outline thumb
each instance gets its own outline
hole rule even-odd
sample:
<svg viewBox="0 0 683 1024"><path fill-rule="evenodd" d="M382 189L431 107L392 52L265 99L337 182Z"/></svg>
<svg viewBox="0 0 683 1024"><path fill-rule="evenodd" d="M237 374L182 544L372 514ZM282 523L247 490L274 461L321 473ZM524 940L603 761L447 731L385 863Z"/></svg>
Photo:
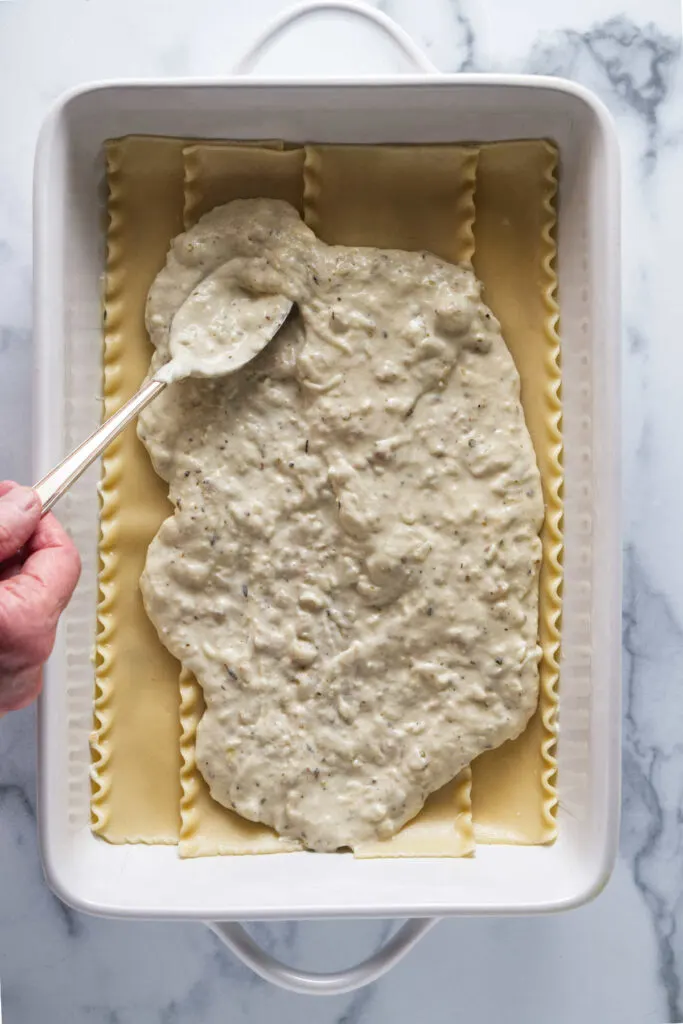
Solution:
<svg viewBox="0 0 683 1024"><path fill-rule="evenodd" d="M41 504L37 494L29 488L15 485L8 490L6 484L0 486L0 564L15 555L33 534L40 520Z"/></svg>

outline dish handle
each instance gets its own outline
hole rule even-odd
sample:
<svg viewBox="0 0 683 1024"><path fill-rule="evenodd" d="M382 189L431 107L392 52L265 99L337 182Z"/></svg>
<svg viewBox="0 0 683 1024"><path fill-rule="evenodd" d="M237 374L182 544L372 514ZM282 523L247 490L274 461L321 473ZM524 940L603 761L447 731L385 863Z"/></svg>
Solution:
<svg viewBox="0 0 683 1024"><path fill-rule="evenodd" d="M295 23L321 11L347 12L376 27L386 36L414 67L416 71L431 75L440 73L436 67L416 44L407 32L384 13L354 0L305 0L305 2L293 6L271 21L257 37L243 56L238 61L233 70L236 75L245 75L250 74L266 50Z"/></svg>
<svg viewBox="0 0 683 1024"><path fill-rule="evenodd" d="M282 988L302 994L323 995L334 995L351 992L370 984L387 972L438 922L439 918L409 919L386 944L360 964L341 971L325 973L309 972L286 965L262 949L241 924L234 922L204 922L230 949L233 953L262 978Z"/></svg>

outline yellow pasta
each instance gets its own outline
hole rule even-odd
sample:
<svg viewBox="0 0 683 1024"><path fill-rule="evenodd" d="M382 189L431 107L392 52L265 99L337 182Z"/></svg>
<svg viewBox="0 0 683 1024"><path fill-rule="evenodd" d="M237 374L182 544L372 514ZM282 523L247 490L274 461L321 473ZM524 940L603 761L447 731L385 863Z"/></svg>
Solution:
<svg viewBox="0 0 683 1024"><path fill-rule="evenodd" d="M249 199L265 196L287 201L301 212L303 208L303 164L304 154L302 148L284 151L282 142L267 143L201 144L186 147L183 153L185 173L185 202L184 219L186 228L191 226L206 212L235 198Z"/></svg>
<svg viewBox="0 0 683 1024"><path fill-rule="evenodd" d="M181 857L192 857L208 855L233 855L278 853L300 849L300 845L293 841L280 838L273 830L264 825L250 822L214 801L204 780L196 765L195 748L196 730L205 708L201 686L190 672L183 670L180 677L181 695L181 750L182 764L180 777L182 786L180 843L179 850Z"/></svg>
<svg viewBox="0 0 683 1024"><path fill-rule="evenodd" d="M470 263L473 254L474 186L478 151L473 147L453 146L310 146L306 148L304 202L304 219L320 239L331 244L376 246L380 248L425 249L448 261Z"/></svg>
<svg viewBox="0 0 683 1024"><path fill-rule="evenodd" d="M144 611L138 584L149 544L169 511L166 485L152 472L148 457L131 424L108 449L103 459L95 716L92 775L93 785L92 810L94 831L111 842L176 843L178 839L180 786L178 663L162 646ZM146 292L164 263L170 239L182 229L183 174L182 143L174 139L132 137L108 143L106 153L109 190L104 340L104 416L109 416L133 394L147 373L152 349L143 323Z"/></svg>
<svg viewBox="0 0 683 1024"><path fill-rule="evenodd" d="M411 250L426 249L452 262L470 263L474 249L474 190L478 153L474 147L454 146L415 147L317 146L306 146L304 201L304 219L319 237L330 244L360 245ZM467 769L440 791L432 795L419 815L390 840L363 844L354 851L360 857L461 856L474 850L470 797L471 771Z"/></svg>
<svg viewBox="0 0 683 1024"><path fill-rule="evenodd" d="M473 808L476 842L534 844L552 841L556 835L556 748L562 569L562 501L561 374L554 231L556 222L554 203L557 187L557 149L548 142L533 140L482 146L478 166L474 269L484 284L486 301L500 321L504 337L520 373L523 405L541 473L546 513L542 534L543 556L540 575L539 638L542 649L539 708L521 737L479 757L473 764Z"/></svg>
<svg viewBox="0 0 683 1024"><path fill-rule="evenodd" d="M267 142L262 144L200 144L188 146L183 151L185 174L185 222L188 227L207 211L234 199L264 196L283 199L302 209L303 203L303 150L283 150L282 143ZM196 730L204 710L202 688L190 672L181 674L181 751L180 856L185 857L221 854L271 853L299 849L299 844L281 839L269 827L249 822L214 801L195 761Z"/></svg>
<svg viewBox="0 0 683 1024"><path fill-rule="evenodd" d="M471 768L466 768L450 783L431 795L418 815L390 839L360 844L354 851L357 858L413 857L458 857L474 853L474 840L471 799Z"/></svg>

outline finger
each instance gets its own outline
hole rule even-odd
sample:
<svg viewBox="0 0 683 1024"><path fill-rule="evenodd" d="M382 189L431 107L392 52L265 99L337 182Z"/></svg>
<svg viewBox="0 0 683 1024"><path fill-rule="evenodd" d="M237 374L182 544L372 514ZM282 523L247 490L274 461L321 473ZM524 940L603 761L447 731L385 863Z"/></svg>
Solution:
<svg viewBox="0 0 683 1024"><path fill-rule="evenodd" d="M80 574L80 559L77 551L71 540L54 516L48 515L43 518L26 546L27 556L20 573L0 584L0 596L9 607L0 609L4 612L6 622L13 612L15 616L30 616L45 624L45 628L51 628L70 599Z"/></svg>
<svg viewBox="0 0 683 1024"><path fill-rule="evenodd" d="M5 480L0 482L0 497L7 493L19 485L13 481Z"/></svg>
<svg viewBox="0 0 683 1024"><path fill-rule="evenodd" d="M46 660L52 649L58 619L72 594L80 573L80 559L73 543L55 518L51 515L43 518L27 546L28 556L19 574L0 582L0 650L15 670L39 665Z"/></svg>
<svg viewBox="0 0 683 1024"><path fill-rule="evenodd" d="M71 539L54 515L50 514L42 518L38 527L26 546L27 556L22 570L30 577L37 578L40 583L53 594L61 611L67 604L77 584L81 570L81 561L77 550Z"/></svg>
<svg viewBox="0 0 683 1024"><path fill-rule="evenodd" d="M0 582L7 580L17 575L22 571L23 565L23 556L21 553L14 558L8 560L0 565Z"/></svg>
<svg viewBox="0 0 683 1024"><path fill-rule="evenodd" d="M40 520L41 504L37 494L29 488L13 485L9 482L3 482L3 490L0 494L0 563L15 555L18 550L27 542L34 532Z"/></svg>

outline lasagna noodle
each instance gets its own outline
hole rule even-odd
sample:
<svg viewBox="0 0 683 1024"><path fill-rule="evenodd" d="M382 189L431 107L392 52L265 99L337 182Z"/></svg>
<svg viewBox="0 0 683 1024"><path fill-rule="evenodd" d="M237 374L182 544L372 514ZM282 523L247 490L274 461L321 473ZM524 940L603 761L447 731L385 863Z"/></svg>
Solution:
<svg viewBox="0 0 683 1024"><path fill-rule="evenodd" d="M214 207L235 199L264 197L285 199L301 211L303 203L303 149L283 150L281 144L265 143L262 147L225 144L201 144L189 146L184 150L185 178L185 220L187 227ZM202 689L192 673L183 670L181 677L181 759L180 840L179 851L182 858L221 854L265 854L300 849L300 844L281 838L268 826L250 822L214 801L196 764L195 745L197 728L205 708Z"/></svg>
<svg viewBox="0 0 683 1024"><path fill-rule="evenodd" d="M425 249L450 262L471 263L474 246L474 193L477 153L475 147L453 146L308 146L305 151L304 219L318 237L329 244L367 246L415 251Z"/></svg>
<svg viewBox="0 0 683 1024"><path fill-rule="evenodd" d="M375 148L353 147L352 171L366 184L352 191L356 208L346 201L346 193L332 196L332 206L341 210L344 229L359 231L372 208L384 233L344 239L344 244L368 244L409 248L439 248L453 259L472 260L473 191L476 167L476 151L459 147L439 147L438 160L434 149L392 149L399 157L401 175L395 195L380 179L362 172L378 153L382 156L379 174L386 175L385 152ZM263 853L295 848L293 843L286 844L266 827L249 823L214 802L195 762L196 730L204 709L201 687L189 672L181 676L182 714L182 746L181 857L223 853ZM473 842L470 806L470 772L467 768L458 778L430 798L420 815L389 842L365 844L355 852L360 857L395 856L458 856L472 852ZM218 203L246 196L239 175L231 179L230 147L196 146L185 150L186 176L185 207L191 221ZM326 184L321 173L330 161L333 168L336 154L346 149L306 147L306 173L299 181L299 196L303 183L305 216L310 226L318 220L320 236L325 238L326 222L318 213L319 196L326 193ZM303 167L303 151L288 150L280 154L259 153L262 163L252 171L260 182L259 191L247 194L288 199L301 210L301 199L294 203L294 189L283 176L281 158L289 158L291 169ZM392 223L394 217L400 227L400 214L411 181L433 183L443 203L433 200L433 213L423 227L421 241L414 224L404 238ZM205 199L205 176L212 201Z"/></svg>
<svg viewBox="0 0 683 1024"><path fill-rule="evenodd" d="M319 238L331 244L360 245L409 250L428 250L451 262L471 263L474 247L474 191L478 152L474 147L452 146L414 147L332 146L306 146L303 217ZM354 850L357 857L461 856L474 851L470 795L471 771L466 767L455 780L430 797L420 813L389 840L363 843Z"/></svg>
<svg viewBox="0 0 683 1024"><path fill-rule="evenodd" d="M213 800L208 787L196 764L195 744L197 728L205 709L202 689L191 671L183 669L180 676L181 708L181 765L180 776L181 786L180 815L181 819L179 853L184 858L212 855L264 854L293 851L301 848L297 842L281 838L268 826L251 822Z"/></svg>
<svg viewBox="0 0 683 1024"><path fill-rule="evenodd" d="M484 285L484 299L497 317L520 374L522 403L541 474L546 515L542 531L542 561L540 574L539 641L542 651L539 706L526 731L519 738L480 756L473 764L472 802L477 843L537 844L552 842L556 836L556 756L562 571L562 480L561 381L555 233L558 150L549 142L532 140L482 146L478 165L474 268Z"/></svg>
<svg viewBox="0 0 683 1024"><path fill-rule="evenodd" d="M95 711L95 726L92 738L92 822L94 831L111 842L177 843L179 828L179 665L160 643L144 610L138 585L149 544L170 511L166 484L155 475L133 423L109 447L103 458ZM104 417L110 416L136 391L148 371L152 350L143 321L147 291L165 261L170 239L182 229L183 177L182 142L174 139L131 137L106 144L107 181L109 186L104 339Z"/></svg>
<svg viewBox="0 0 683 1024"><path fill-rule="evenodd" d="M302 213L303 206L303 167L304 153L302 149L283 150L283 142L266 142L262 143L201 144L187 146L183 153L185 173L185 206L184 215L185 227L190 227L203 215L215 207L237 198L246 199L264 197L286 200Z"/></svg>

